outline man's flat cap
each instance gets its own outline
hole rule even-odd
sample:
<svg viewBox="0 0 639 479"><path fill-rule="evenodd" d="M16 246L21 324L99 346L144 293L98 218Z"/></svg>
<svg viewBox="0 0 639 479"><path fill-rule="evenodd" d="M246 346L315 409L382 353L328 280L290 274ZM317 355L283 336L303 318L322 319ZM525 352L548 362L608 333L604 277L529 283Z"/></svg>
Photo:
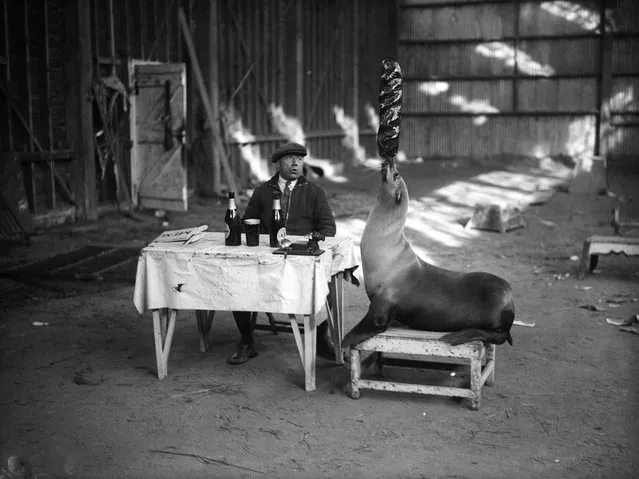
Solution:
<svg viewBox="0 0 639 479"><path fill-rule="evenodd" d="M287 155L297 155L303 157L307 156L307 151L305 147L298 143L290 142L285 144L279 148L273 153L272 158L273 164L283 157Z"/></svg>

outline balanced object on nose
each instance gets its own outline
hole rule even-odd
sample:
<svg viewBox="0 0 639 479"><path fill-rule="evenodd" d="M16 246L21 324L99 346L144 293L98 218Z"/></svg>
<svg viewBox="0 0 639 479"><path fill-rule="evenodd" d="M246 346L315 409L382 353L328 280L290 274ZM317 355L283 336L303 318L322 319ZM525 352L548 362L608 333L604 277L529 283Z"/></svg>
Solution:
<svg viewBox="0 0 639 479"><path fill-rule="evenodd" d="M400 65L396 61L388 60L382 61L379 97L378 96L380 121L377 138L378 153L385 162L393 162L397 155L399 144L402 102L402 73Z"/></svg>

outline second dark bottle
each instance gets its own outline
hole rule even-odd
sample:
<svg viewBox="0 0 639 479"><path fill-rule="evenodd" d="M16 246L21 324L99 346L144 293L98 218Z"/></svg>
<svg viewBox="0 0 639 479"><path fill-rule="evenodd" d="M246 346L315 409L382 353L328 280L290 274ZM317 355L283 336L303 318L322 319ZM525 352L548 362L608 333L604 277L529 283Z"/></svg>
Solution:
<svg viewBox="0 0 639 479"><path fill-rule="evenodd" d="M278 192L273 195L273 207L269 227L270 247L279 247L281 240L286 237L285 221L281 211L281 194Z"/></svg>

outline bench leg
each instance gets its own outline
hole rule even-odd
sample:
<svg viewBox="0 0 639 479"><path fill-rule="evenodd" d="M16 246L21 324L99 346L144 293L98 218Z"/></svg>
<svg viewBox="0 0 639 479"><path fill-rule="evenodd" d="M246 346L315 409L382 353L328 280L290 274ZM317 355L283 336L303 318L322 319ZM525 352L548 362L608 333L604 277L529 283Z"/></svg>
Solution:
<svg viewBox="0 0 639 479"><path fill-rule="evenodd" d="M482 373L481 362L481 351L478 349L475 355L470 359L470 388L473 392L473 396L471 399L471 410L478 410L481 404L481 377Z"/></svg>
<svg viewBox="0 0 639 479"><path fill-rule="evenodd" d="M580 262L578 270L578 279L584 279L586 272L589 268L590 256L590 244L591 244L590 240L585 240L583 246Z"/></svg>
<svg viewBox="0 0 639 479"><path fill-rule="evenodd" d="M351 390L350 394L351 398L356 399L360 397L359 385L359 381L361 374L360 355L360 351L354 348L351 348L350 353L351 384Z"/></svg>
<svg viewBox="0 0 639 479"><path fill-rule="evenodd" d="M383 367L383 354L382 352L378 352L377 351L375 359L376 365L376 371L377 375L381 378L382 377Z"/></svg>
<svg viewBox="0 0 639 479"><path fill-rule="evenodd" d="M488 365L492 361L493 365L493 369L487 378L485 382L486 386L494 386L495 366L495 358L496 346L493 344L489 344L486 348L486 364Z"/></svg>

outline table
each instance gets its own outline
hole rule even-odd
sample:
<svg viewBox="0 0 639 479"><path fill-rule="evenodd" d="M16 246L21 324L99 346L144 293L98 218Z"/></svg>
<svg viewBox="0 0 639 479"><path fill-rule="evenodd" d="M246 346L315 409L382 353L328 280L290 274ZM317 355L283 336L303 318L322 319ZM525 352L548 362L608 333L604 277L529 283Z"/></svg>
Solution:
<svg viewBox="0 0 639 479"><path fill-rule="evenodd" d="M349 238L328 238L319 245L326 252L320 256L274 255L267 235L260 235L260 247L249 247L244 244L236 247L224 246L224 233L205 233L201 239L188 245L177 243L151 243L141 251L138 262L134 294L134 303L139 314L152 309L158 379L165 379L168 369L168 361L178 310L195 310L200 338L200 348L204 351L208 349L208 336L211 325L212 311L261 311L288 315L305 374L305 390L315 390L316 327L326 319L333 339L337 361L342 362L341 340L344 335L343 304L343 282L345 277L358 284L353 274L359 263L358 252ZM303 318L303 335L297 318L300 314ZM292 241L306 241L303 237L291 236ZM330 290L332 304L328 304L327 296ZM327 312L326 316L320 314L325 308Z"/></svg>

